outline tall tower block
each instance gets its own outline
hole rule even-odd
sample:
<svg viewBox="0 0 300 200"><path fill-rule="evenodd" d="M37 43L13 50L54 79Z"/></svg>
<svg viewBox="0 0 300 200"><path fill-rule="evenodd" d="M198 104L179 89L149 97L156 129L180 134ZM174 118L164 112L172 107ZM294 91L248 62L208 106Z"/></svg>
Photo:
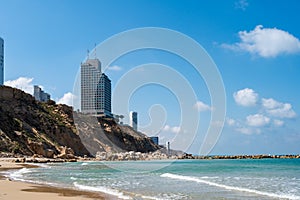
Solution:
<svg viewBox="0 0 300 200"><path fill-rule="evenodd" d="M112 117L111 110L111 81L105 74L101 72L101 62L97 59L88 59L83 63L81 65L81 112L92 115L96 116L107 117Z"/></svg>
<svg viewBox="0 0 300 200"><path fill-rule="evenodd" d="M0 36L0 85L3 85L4 83L4 41Z"/></svg>
<svg viewBox="0 0 300 200"><path fill-rule="evenodd" d="M130 125L136 132L138 128L138 125L137 112L131 111L130 114Z"/></svg>

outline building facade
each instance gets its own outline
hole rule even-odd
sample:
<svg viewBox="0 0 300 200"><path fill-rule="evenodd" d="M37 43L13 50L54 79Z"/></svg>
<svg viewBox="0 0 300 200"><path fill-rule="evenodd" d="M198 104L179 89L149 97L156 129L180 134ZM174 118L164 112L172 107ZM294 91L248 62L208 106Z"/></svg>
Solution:
<svg viewBox="0 0 300 200"><path fill-rule="evenodd" d="M138 119L137 112L131 111L130 114L130 125L136 132L138 129Z"/></svg>
<svg viewBox="0 0 300 200"><path fill-rule="evenodd" d="M111 110L111 81L103 72L100 77L100 80L97 89L97 95L99 98L96 103L96 108L99 112L100 115L112 117Z"/></svg>
<svg viewBox="0 0 300 200"><path fill-rule="evenodd" d="M3 85L4 83L4 41L0 36L0 85Z"/></svg>
<svg viewBox="0 0 300 200"><path fill-rule="evenodd" d="M170 148L170 142L168 141L167 140L166 145L167 154L169 157L171 149Z"/></svg>
<svg viewBox="0 0 300 200"><path fill-rule="evenodd" d="M159 137L155 136L153 136L149 138L153 141L154 144L159 145Z"/></svg>
<svg viewBox="0 0 300 200"><path fill-rule="evenodd" d="M50 94L44 92L39 86L35 85L34 88L34 97L37 101L46 102L50 100Z"/></svg>
<svg viewBox="0 0 300 200"><path fill-rule="evenodd" d="M97 59L87 59L87 61L81 64L81 113L88 114L96 116L105 117L112 117L111 110L111 80L103 73L101 73L101 62Z"/></svg>

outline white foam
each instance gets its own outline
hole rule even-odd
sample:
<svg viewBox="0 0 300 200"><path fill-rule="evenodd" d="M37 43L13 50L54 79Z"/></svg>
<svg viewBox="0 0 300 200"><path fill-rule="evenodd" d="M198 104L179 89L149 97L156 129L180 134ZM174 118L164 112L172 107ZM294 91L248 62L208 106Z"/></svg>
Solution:
<svg viewBox="0 0 300 200"><path fill-rule="evenodd" d="M32 171L27 168L22 168L22 169L15 171L9 174L9 177L15 180L22 180L23 182L22 176L23 178L23 174L28 173L29 173Z"/></svg>
<svg viewBox="0 0 300 200"><path fill-rule="evenodd" d="M30 163L30 165L36 166L42 168L51 168L51 166L49 164L45 163Z"/></svg>
<svg viewBox="0 0 300 200"><path fill-rule="evenodd" d="M174 179L186 181L191 181L199 183L201 183L217 187L226 189L227 190L231 190L243 192L252 193L256 194L270 197L275 198L287 199L294 200L300 200L300 196L293 195L287 194L277 194L266 192L256 190L252 189L238 187L225 185L205 180L200 179L195 177L178 175L169 173L164 173L166 174L162 174L161 177L171 178Z"/></svg>
<svg viewBox="0 0 300 200"><path fill-rule="evenodd" d="M144 199L157 200L165 200L165 199L154 197L142 195L141 197Z"/></svg>
<svg viewBox="0 0 300 200"><path fill-rule="evenodd" d="M100 192L108 194L114 196L116 196L121 199L127 199L125 200L131 199L132 199L132 198L123 194L123 193L113 189L107 188L102 186L98 186L96 187L83 185L76 183L78 182L73 182L74 186L82 190L97 192Z"/></svg>
<svg viewBox="0 0 300 200"><path fill-rule="evenodd" d="M85 162L80 165L84 166L89 164Z"/></svg>
<svg viewBox="0 0 300 200"><path fill-rule="evenodd" d="M216 176L203 176L200 178L205 179L218 179L220 177Z"/></svg>

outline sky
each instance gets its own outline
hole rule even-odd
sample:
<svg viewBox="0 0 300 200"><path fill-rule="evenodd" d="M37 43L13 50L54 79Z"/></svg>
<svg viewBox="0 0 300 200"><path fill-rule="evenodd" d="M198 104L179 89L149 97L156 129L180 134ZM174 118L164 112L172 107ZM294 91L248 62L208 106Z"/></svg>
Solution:
<svg viewBox="0 0 300 200"><path fill-rule="evenodd" d="M33 85L40 85L58 103L72 104L72 99L76 93L74 85L81 64L87 58L87 50L92 52L95 47L116 34L137 28L154 27L172 30L185 35L201 45L215 64L219 72L226 96L224 103L226 111L223 121L212 121L211 116L220 108L212 105L211 92L205 78L197 72L191 63L177 55L157 49L144 49L133 51L119 57L107 66L101 66L112 81L113 93L118 90L118 82L134 71L131 83L136 83L141 80L148 80L147 84L142 85L132 93L129 99L117 98L128 104L128 109L137 111L139 116L139 130L149 135L160 137L161 143L171 141L179 135L179 140L186 135L192 136L183 150L198 155L209 127L221 127L220 137L214 136L216 142L209 154L300 154L300 94L299 90L300 80L300 27L298 23L300 2L296 0L283 1L259 0L198 1L158 0L107 1L101 0L76 1L66 0L0 0L1 9L0 16L0 35L5 41L5 85L16 87L29 93L33 92ZM187 106L188 100L181 100L180 88L187 91L189 86L197 97L194 103ZM151 83L150 77L173 81L172 87ZM123 102L116 102L112 109L114 113L125 115L124 123L128 123L128 113L117 109ZM188 106L192 114L183 114ZM181 123L185 120L189 122L185 128ZM179 86L174 83L188 82ZM174 40L174 45L181 44ZM113 94L116 98L119 94ZM137 75L139 69L141 74Z"/></svg>

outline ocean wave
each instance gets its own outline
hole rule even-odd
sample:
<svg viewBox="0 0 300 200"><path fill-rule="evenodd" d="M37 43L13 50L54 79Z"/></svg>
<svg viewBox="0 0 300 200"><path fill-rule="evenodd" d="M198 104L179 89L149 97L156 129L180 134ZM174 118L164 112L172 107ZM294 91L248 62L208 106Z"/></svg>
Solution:
<svg viewBox="0 0 300 200"><path fill-rule="evenodd" d="M175 193L171 194L161 193L160 194L156 194L156 196L150 196L138 194L133 194L139 199L141 198L147 200L174 200L187 199L187 196L178 194L173 194Z"/></svg>
<svg viewBox="0 0 300 200"><path fill-rule="evenodd" d="M165 200L165 199L154 197L142 195L141 197L144 199L155 200Z"/></svg>
<svg viewBox="0 0 300 200"><path fill-rule="evenodd" d="M165 173L159 176L161 176L161 177L174 179L179 180L187 181L191 181L199 183L207 184L208 185L226 189L226 190L230 190L242 192L252 193L264 196L268 196L268 197L284 199L296 200L300 200L300 196L298 196L290 194L277 194L266 192L256 190L252 189L245 188L233 186L224 185L224 184L215 183L210 181L204 180L201 179L196 177L186 176L169 173Z"/></svg>
<svg viewBox="0 0 300 200"><path fill-rule="evenodd" d="M170 193L166 194L168 193L158 193L160 194L156 194L156 196L151 196L135 194L136 197L141 197L142 199L151 200L177 200L188 199L188 196L179 194Z"/></svg>
<svg viewBox="0 0 300 200"><path fill-rule="evenodd" d="M127 199L125 200L132 199L131 197L125 195L121 192L120 192L117 190L111 189L106 187L100 186L95 187L91 186L82 185L77 183L78 182L73 182L74 186L82 190L97 192L100 192L114 196L115 196L121 199Z"/></svg>
<svg viewBox="0 0 300 200"><path fill-rule="evenodd" d="M22 169L15 171L13 171L13 172L9 174L9 177L13 179L14 180L19 180L23 181L22 176L23 178L23 174L28 173L32 172L31 171L30 169L26 168L22 168Z"/></svg>
<svg viewBox="0 0 300 200"><path fill-rule="evenodd" d="M219 179L221 177L215 176L203 176L200 178L205 179Z"/></svg>
<svg viewBox="0 0 300 200"><path fill-rule="evenodd" d="M90 164L86 162L85 162L80 165L84 166Z"/></svg>

